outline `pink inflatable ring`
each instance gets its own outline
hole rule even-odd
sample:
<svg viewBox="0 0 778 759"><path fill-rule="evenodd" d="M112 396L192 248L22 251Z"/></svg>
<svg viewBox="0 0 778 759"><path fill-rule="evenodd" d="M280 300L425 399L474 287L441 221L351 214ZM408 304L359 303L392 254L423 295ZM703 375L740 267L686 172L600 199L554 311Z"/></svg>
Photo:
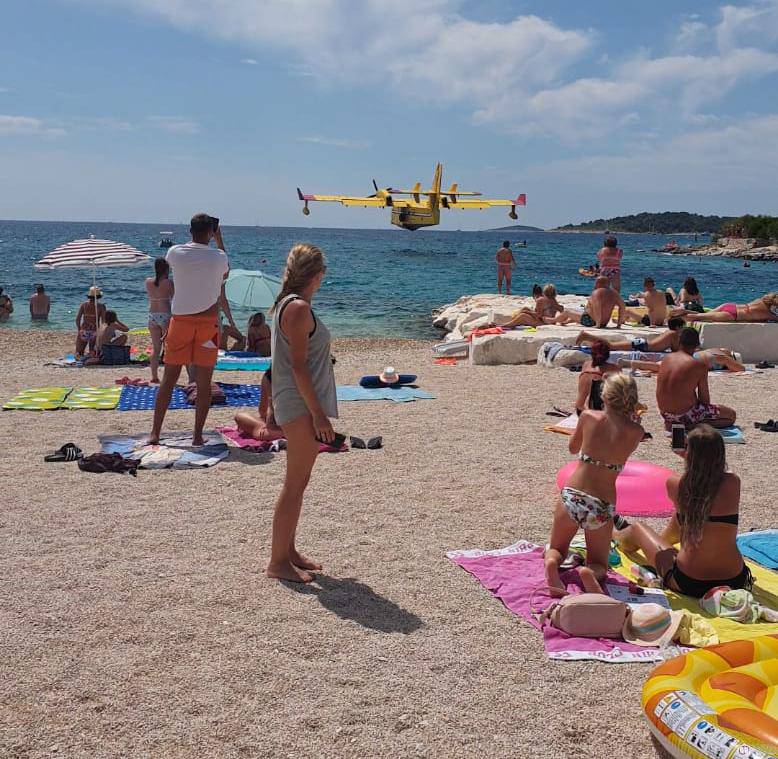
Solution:
<svg viewBox="0 0 778 759"><path fill-rule="evenodd" d="M671 470L645 461L628 461L622 473L618 475L616 482L616 508L618 513L625 516L640 516L663 517L670 516L674 511L674 506L666 491L666 482L669 476L675 473ZM578 464L578 460L572 460L559 470L556 481L559 490L563 487Z"/></svg>

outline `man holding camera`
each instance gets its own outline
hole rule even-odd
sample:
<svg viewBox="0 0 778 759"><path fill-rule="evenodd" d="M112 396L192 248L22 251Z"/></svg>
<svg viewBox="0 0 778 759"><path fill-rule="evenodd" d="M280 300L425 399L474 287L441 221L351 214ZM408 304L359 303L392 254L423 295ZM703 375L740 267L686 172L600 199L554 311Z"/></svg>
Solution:
<svg viewBox="0 0 778 759"><path fill-rule="evenodd" d="M192 441L193 446L204 445L202 433L211 403L211 382L219 346L219 302L223 284L228 274L229 266L223 243L218 219L203 213L193 215L190 224L191 242L170 247L165 257L170 266L175 286L172 304L172 315L165 340L165 369L156 399L153 427L147 443L155 444L159 442L163 422L177 381L183 366L193 366L197 390L194 431ZM213 238L218 248L208 245Z"/></svg>

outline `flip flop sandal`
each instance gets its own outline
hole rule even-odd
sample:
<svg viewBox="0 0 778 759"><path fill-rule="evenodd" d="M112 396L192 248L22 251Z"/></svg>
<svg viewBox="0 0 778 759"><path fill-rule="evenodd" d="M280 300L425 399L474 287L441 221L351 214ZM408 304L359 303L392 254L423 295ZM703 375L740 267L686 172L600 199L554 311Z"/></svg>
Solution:
<svg viewBox="0 0 778 759"><path fill-rule="evenodd" d="M755 422L754 424L756 428L762 431L769 432L778 432L778 423L771 419L765 423Z"/></svg>
<svg viewBox="0 0 778 759"><path fill-rule="evenodd" d="M49 463L56 462L71 462L83 458L83 452L73 443L68 443L64 445L54 453L45 456L44 461Z"/></svg>
<svg viewBox="0 0 778 759"><path fill-rule="evenodd" d="M761 361L755 364L755 368L760 369L768 369L775 368L775 365L768 361Z"/></svg>
<svg viewBox="0 0 778 759"><path fill-rule="evenodd" d="M352 436L349 438L350 444L351 449L365 449L368 447L363 439L357 437Z"/></svg>
<svg viewBox="0 0 778 759"><path fill-rule="evenodd" d="M382 437L377 435L377 437L373 437L368 440L367 445L367 449L371 450L375 450L383 448Z"/></svg>

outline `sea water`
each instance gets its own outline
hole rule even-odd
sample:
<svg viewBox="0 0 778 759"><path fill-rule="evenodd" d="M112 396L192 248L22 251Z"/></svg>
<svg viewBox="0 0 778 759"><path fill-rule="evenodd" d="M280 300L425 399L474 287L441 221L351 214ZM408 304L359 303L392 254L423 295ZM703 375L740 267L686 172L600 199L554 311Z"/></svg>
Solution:
<svg viewBox="0 0 778 759"><path fill-rule="evenodd" d="M437 334L430 324L432 310L466 295L496 291L494 253L504 239L527 242L527 248L513 248L518 265L513 275L513 293L528 294L533 283L555 283L560 293L589 293L593 281L578 275L578 268L593 263L603 235L593 233L409 231L392 228L372 230L305 228L225 227L223 233L232 268L258 269L280 277L288 249L295 241L309 241L322 247L328 259L328 270L314 306L337 337L369 336L431 338ZM188 241L187 227L156 224L0 221L0 284L14 300L16 311L3 327L30 328L28 301L36 283L43 283L53 303L48 328L74 330L75 313L93 279L91 270L69 268L40 273L32 264L63 242L91 236L125 242L153 256L165 254L158 246L160 230L172 230L175 242ZM728 300L745 302L778 287L778 264L755 261L746 269L741 261L720 257L674 256L650 252L672 238L658 235L622 235L618 241L623 250L622 295L640 290L644 276L652 275L660 288L671 286L677 291L687 275L696 277L708 306ZM103 302L131 327L146 326L147 303L143 280L154 272L151 261L147 267L97 270L97 277L104 294ZM235 320L242 326L251 313L235 309ZM682 236L677 241L688 244L694 238Z"/></svg>

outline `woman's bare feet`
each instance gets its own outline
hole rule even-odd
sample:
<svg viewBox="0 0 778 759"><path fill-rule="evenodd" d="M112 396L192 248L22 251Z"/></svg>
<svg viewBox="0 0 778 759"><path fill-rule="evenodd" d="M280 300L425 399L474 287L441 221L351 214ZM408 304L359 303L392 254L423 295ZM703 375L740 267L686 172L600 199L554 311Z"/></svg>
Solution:
<svg viewBox="0 0 778 759"><path fill-rule="evenodd" d="M311 583L314 577L308 572L293 565L290 561L280 563L274 564L269 564L266 570L266 576L269 578L301 583Z"/></svg>
<svg viewBox="0 0 778 759"><path fill-rule="evenodd" d="M561 580L559 572L559 567L558 552L554 551L557 556L549 556L548 551L544 559L545 575L547 584L550 588L552 597L560 597L568 594L565 584Z"/></svg>
<svg viewBox="0 0 778 759"><path fill-rule="evenodd" d="M304 570L318 571L322 571L322 565L314 560L308 558L301 554L295 549L290 552L290 561L294 566Z"/></svg>

